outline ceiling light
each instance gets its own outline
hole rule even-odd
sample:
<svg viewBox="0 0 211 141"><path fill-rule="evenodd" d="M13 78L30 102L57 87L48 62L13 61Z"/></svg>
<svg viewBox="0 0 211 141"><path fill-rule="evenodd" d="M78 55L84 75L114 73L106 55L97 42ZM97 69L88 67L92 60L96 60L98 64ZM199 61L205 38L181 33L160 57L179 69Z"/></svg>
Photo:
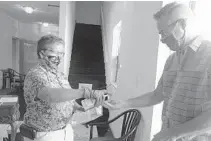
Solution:
<svg viewBox="0 0 211 141"><path fill-rule="evenodd" d="M34 9L31 7L24 7L24 11L29 14L33 13Z"/></svg>
<svg viewBox="0 0 211 141"><path fill-rule="evenodd" d="M49 24L47 23L43 23L44 28L45 27L48 27Z"/></svg>

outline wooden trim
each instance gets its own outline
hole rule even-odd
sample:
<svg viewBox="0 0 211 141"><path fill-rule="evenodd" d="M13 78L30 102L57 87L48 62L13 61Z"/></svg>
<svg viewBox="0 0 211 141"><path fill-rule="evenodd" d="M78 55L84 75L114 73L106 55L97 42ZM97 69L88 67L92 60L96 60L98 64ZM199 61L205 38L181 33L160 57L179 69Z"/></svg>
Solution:
<svg viewBox="0 0 211 141"><path fill-rule="evenodd" d="M104 61L105 71L106 83L107 85L111 82L108 81L111 81L110 74L109 63L110 65L109 61L110 63L109 58L109 50L107 44L106 33L106 29L103 10L103 4L102 2L101 9L101 21L102 25L101 23L102 27L101 25L102 29L101 27L102 35L102 43L103 47Z"/></svg>

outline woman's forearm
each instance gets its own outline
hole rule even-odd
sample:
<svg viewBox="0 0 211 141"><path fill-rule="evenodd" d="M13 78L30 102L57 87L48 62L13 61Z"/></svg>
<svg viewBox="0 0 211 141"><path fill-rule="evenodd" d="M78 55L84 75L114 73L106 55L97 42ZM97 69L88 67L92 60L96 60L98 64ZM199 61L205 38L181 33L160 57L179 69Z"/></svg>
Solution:
<svg viewBox="0 0 211 141"><path fill-rule="evenodd" d="M72 89L56 88L43 88L38 94L38 98L39 98L46 101L50 103L55 103L60 102L71 101L71 100L83 97L84 93L84 90L82 89Z"/></svg>

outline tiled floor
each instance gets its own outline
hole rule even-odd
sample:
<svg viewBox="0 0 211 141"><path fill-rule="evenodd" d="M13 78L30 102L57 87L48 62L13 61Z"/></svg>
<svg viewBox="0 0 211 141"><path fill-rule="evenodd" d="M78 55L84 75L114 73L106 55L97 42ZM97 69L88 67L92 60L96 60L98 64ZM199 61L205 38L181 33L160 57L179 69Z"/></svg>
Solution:
<svg viewBox="0 0 211 141"><path fill-rule="evenodd" d="M86 126L80 125L77 126L73 128L74 130L75 135L74 140L75 141L89 141L89 139L90 129L85 127ZM93 129L93 137L97 137L98 136L97 134L97 130L95 126ZM113 137L113 135L111 131L112 130L108 130L108 131L105 136L109 137Z"/></svg>
<svg viewBox="0 0 211 141"><path fill-rule="evenodd" d="M90 131L89 133L89 128L84 127L86 126L80 125L76 125L78 126L73 127L74 131L74 141L89 141L89 137Z"/></svg>
<svg viewBox="0 0 211 141"><path fill-rule="evenodd" d="M74 141L89 141L89 128L84 127L86 126L80 125L78 125L74 127L73 126L74 132L75 137L74 135ZM10 129L10 126L5 124L0 124L0 141L1 141L4 139L2 138L7 136L7 129ZM94 130L93 137L97 137L97 131L95 127L94 126ZM110 133L106 134L110 136L112 134Z"/></svg>
<svg viewBox="0 0 211 141"><path fill-rule="evenodd" d="M7 135L7 129L10 129L10 126L6 124L0 124L0 141L3 141L3 137L6 137Z"/></svg>

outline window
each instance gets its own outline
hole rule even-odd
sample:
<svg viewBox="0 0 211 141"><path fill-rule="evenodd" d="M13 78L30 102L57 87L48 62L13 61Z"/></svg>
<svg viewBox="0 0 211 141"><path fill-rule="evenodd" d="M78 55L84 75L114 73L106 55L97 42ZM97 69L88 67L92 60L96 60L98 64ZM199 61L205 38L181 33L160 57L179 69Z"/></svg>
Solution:
<svg viewBox="0 0 211 141"><path fill-rule="evenodd" d="M119 21L113 29L113 36L112 51L112 75L111 73L112 77L112 81L113 83L117 83L118 74L120 66L119 56L120 52L121 40L121 35L122 25L122 21Z"/></svg>
<svg viewBox="0 0 211 141"><path fill-rule="evenodd" d="M204 38L211 41L211 20L210 16L211 10L211 1L205 0L207 1L203 1L199 0L201 1L196 1L192 4L194 4L193 9L194 12L196 16L196 20L198 24L199 30L200 30L203 37Z"/></svg>

